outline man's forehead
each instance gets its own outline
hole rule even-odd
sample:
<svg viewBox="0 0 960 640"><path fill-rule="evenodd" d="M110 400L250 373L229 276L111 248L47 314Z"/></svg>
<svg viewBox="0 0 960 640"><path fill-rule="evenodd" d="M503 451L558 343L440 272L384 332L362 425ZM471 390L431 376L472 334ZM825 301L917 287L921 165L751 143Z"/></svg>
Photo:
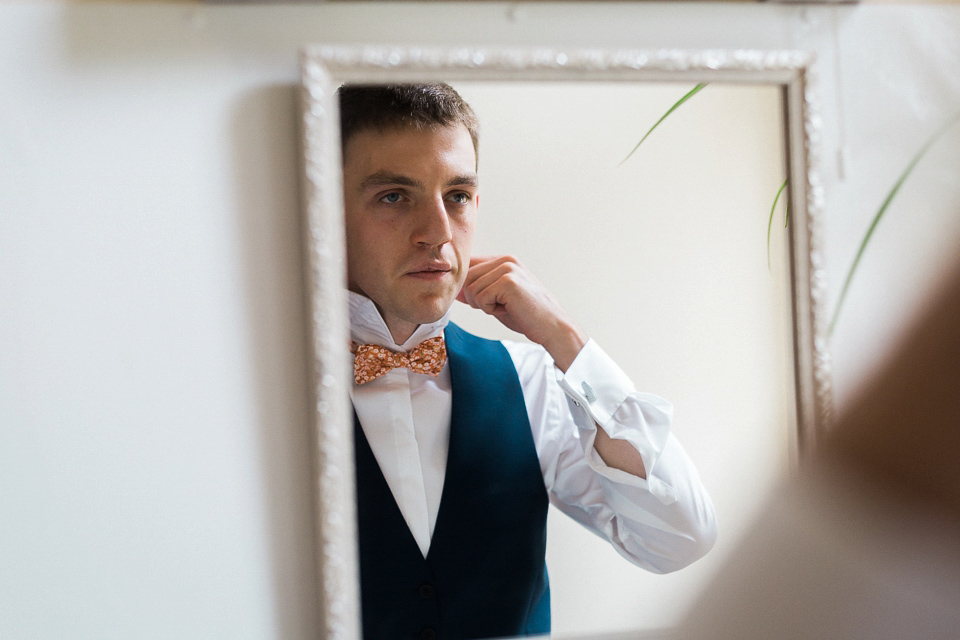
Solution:
<svg viewBox="0 0 960 640"><path fill-rule="evenodd" d="M464 125L458 123L451 126L432 126L420 128L412 126L400 126L381 129L369 128L354 132L343 146L343 156L344 170L366 174L373 172L388 173L406 173L405 169L415 170L420 163L427 167L432 160L441 160L449 164L470 164L475 176L476 154L470 134ZM362 179L366 180L369 176L363 174Z"/></svg>
<svg viewBox="0 0 960 640"><path fill-rule="evenodd" d="M455 122L446 125L438 124L419 124L399 122L381 126L373 125L365 126L354 130L348 137L347 144L356 138L362 136L377 138L387 138L401 136L405 134L416 135L423 135L449 133L464 134L473 142L469 130L463 123Z"/></svg>

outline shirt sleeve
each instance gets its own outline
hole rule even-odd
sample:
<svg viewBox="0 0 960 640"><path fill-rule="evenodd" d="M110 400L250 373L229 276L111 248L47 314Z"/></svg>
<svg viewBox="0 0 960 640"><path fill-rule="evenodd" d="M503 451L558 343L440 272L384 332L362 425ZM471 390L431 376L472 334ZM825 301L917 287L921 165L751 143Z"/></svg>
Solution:
<svg viewBox="0 0 960 640"><path fill-rule="evenodd" d="M661 574L679 569L702 557L714 544L717 529L713 506L690 459L670 430L673 406L655 395L637 392L628 377L594 341L590 340L565 373L556 368L546 351L538 345L504 342L518 371L546 489L553 505L608 541L634 564ZM646 479L606 466L593 446L598 426L614 439L624 439L637 449L645 465Z"/></svg>

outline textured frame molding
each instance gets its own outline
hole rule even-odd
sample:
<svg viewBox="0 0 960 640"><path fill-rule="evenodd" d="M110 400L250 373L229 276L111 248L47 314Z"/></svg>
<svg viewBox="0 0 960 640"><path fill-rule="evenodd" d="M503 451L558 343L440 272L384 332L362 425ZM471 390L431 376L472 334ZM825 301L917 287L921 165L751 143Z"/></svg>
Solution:
<svg viewBox="0 0 960 640"><path fill-rule="evenodd" d="M717 50L681 51L373 47L311 46L301 56L304 234L311 337L314 402L315 513L322 636L325 640L359 640L360 630L352 422L349 406L348 336L339 121L335 92L339 84L444 81L671 81L779 84L783 88L791 218L789 242L796 422L794 445L800 460L829 425L832 412L831 370L825 330L827 317L821 226L824 191L818 175L822 123L812 54L798 51Z"/></svg>

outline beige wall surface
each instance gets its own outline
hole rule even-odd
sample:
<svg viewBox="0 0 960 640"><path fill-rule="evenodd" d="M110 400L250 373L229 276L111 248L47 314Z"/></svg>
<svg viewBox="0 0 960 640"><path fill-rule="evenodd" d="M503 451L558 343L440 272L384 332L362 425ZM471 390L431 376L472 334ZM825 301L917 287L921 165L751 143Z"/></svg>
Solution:
<svg viewBox="0 0 960 640"><path fill-rule="evenodd" d="M860 238L895 180L925 139L960 108L960 11L956 6L792 6L757 4L385 4L210 6L184 4L9 2L0 4L0 638L310 638L317 628L309 486L308 408L296 170L295 86L298 49L307 42L658 48L800 48L817 53L822 103L826 262L831 308ZM960 131L951 131L929 152L897 196L866 254L831 345L838 399L842 403L870 369L960 245ZM750 477L721 469L708 445L722 430L678 421L677 432L716 482ZM670 625L679 607L659 599L684 572L625 599L653 611L644 626ZM666 379L635 369L639 385L693 407ZM583 320L603 333L604 322ZM738 268L732 252L724 266Z"/></svg>

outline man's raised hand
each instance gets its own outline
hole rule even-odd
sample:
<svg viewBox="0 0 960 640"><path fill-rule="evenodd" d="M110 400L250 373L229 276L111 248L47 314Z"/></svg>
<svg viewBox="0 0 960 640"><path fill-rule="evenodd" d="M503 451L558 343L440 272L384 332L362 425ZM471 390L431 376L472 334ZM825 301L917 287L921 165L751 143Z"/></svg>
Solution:
<svg viewBox="0 0 960 640"><path fill-rule="evenodd" d="M467 276L457 299L494 316L507 327L524 335L533 342L540 344L547 350L560 370L566 372L587 341L585 334L576 326L549 291L513 256L473 256ZM642 478L647 477L641 455L628 441L621 439L614 440L600 427L593 445L606 464Z"/></svg>
<svg viewBox="0 0 960 640"><path fill-rule="evenodd" d="M530 340L543 346L550 354L559 368L565 372L588 339L566 313L548 290L514 256L502 255L498 256L475 256L471 258L469 271L457 299L493 316L510 329L524 335Z"/></svg>

